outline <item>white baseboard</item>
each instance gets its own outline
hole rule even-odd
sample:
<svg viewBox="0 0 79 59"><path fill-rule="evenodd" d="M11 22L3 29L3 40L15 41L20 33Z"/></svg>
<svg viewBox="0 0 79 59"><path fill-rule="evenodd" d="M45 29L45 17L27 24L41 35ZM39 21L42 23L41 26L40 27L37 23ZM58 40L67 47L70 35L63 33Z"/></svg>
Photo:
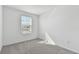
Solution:
<svg viewBox="0 0 79 59"><path fill-rule="evenodd" d="M56 46L58 46L68 50L73 52L77 54L79 54L79 52L78 52L73 49L71 49L67 47L59 45Z"/></svg>

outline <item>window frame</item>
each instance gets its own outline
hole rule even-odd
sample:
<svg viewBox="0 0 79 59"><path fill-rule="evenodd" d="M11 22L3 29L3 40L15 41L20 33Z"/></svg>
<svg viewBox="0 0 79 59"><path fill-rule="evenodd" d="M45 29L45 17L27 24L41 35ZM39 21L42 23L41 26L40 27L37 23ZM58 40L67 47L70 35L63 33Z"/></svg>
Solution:
<svg viewBox="0 0 79 59"><path fill-rule="evenodd" d="M33 29L32 31L33 27L33 17L31 16L25 15L21 15L20 18L20 32L23 34L28 34L32 33ZM30 32L28 31L25 32L27 33L23 33L22 26L21 20L22 22L21 18L22 16L31 17L31 24L32 22L31 27L31 31Z"/></svg>

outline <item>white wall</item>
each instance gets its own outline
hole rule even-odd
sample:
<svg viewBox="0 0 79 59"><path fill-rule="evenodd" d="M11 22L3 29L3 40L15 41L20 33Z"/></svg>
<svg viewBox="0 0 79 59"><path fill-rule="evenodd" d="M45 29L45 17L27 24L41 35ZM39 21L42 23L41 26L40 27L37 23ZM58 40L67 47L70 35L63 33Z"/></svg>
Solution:
<svg viewBox="0 0 79 59"><path fill-rule="evenodd" d="M2 22L3 24L2 19L2 6L0 4L0 51L2 47Z"/></svg>
<svg viewBox="0 0 79 59"><path fill-rule="evenodd" d="M15 44L13 43L15 43L24 41L37 38L38 32L38 15L36 15L29 13L18 10L4 6L3 10L4 12L4 35L3 33L4 36L3 41L3 45ZM21 15L25 15L32 16L33 20L33 30L31 34L27 34L25 35L21 34L20 27L20 17Z"/></svg>
<svg viewBox="0 0 79 59"><path fill-rule="evenodd" d="M79 6L59 6L54 9L56 10L53 10L41 15L40 18L40 29L39 34L40 32L40 38L43 38L44 40L44 33L47 32L48 32L48 33L57 44L63 47L74 51L79 53L79 46L78 48L79 42Z"/></svg>

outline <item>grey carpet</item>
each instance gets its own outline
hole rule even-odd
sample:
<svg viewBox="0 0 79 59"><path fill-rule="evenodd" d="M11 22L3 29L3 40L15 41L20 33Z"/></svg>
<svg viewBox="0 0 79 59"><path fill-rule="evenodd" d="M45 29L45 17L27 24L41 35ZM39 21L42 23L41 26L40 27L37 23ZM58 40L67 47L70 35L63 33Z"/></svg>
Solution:
<svg viewBox="0 0 79 59"><path fill-rule="evenodd" d="M31 40L19 43L6 46L3 47L1 53L2 54L76 54L73 52L68 50L55 45L56 46L45 44L43 44L37 43L41 41L40 39L33 39L35 40Z"/></svg>

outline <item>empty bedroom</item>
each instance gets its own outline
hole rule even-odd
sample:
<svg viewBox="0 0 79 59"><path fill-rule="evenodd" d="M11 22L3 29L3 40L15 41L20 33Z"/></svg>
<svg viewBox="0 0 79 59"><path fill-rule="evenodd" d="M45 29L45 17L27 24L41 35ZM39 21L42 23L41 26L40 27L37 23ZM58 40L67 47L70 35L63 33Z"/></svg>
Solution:
<svg viewBox="0 0 79 59"><path fill-rule="evenodd" d="M78 54L79 52L79 46L78 48L79 42L79 5L0 5L0 54Z"/></svg>

